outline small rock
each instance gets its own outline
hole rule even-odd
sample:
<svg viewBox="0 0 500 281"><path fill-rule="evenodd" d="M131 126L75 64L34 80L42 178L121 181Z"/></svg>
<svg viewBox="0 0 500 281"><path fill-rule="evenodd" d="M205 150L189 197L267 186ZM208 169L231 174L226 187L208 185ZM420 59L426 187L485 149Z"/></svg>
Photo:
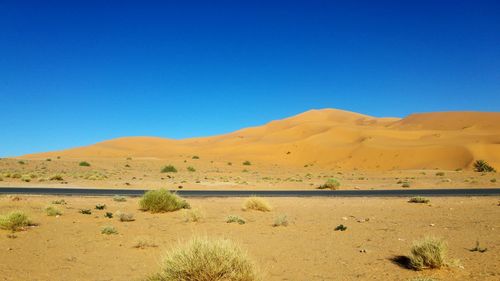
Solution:
<svg viewBox="0 0 500 281"><path fill-rule="evenodd" d="M434 227L436 225L432 223L428 226Z"/></svg>
<svg viewBox="0 0 500 281"><path fill-rule="evenodd" d="M342 217L342 220L347 221L349 219L346 217Z"/></svg>

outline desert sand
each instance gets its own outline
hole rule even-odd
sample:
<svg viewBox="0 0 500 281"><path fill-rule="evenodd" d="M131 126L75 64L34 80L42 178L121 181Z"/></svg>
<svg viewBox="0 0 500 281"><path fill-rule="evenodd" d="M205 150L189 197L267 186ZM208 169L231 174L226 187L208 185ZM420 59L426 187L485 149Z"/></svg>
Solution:
<svg viewBox="0 0 500 281"><path fill-rule="evenodd" d="M121 138L83 147L11 158L0 159L0 186L45 186L145 188L228 189L313 189L324 183L327 178L338 178L343 189L363 189L493 187L500 187L495 173L478 173L473 171L472 163L478 159L485 160L498 170L500 166L500 113L468 112L451 112L414 114L402 119L396 118L377 118L341 110L326 109L309 111L290 118L271 122L263 126L244 129L226 135L180 140L145 137ZM177 169L177 173L160 173L164 165L172 165ZM91 165L87 167L79 166L80 161L86 161ZM50 180L59 174L61 180Z"/></svg>
<svg viewBox="0 0 500 281"><path fill-rule="evenodd" d="M193 208L201 209L206 218L199 222L184 222L184 211L160 214L152 214L138 210L138 199L130 198L125 202L114 202L111 198L30 196L23 197L1 196L0 201L0 213L16 210L26 211L38 225L14 234L17 238L8 238L9 231L0 230L0 280L139 280L159 270L159 264L163 253L194 236L225 237L236 241L247 251L264 275L264 280L407 280L419 276L429 276L439 280L498 280L500 276L500 209L497 198L431 198L430 204L410 204L406 198L268 198L274 208L271 212L245 211L241 209L244 198L188 199ZM435 236L446 240L448 244L448 257L454 263L450 267L438 270L413 271L391 261L395 256L408 255L413 241L426 236ZM68 205L54 205L64 213L59 217L48 217L42 210L55 199L65 199ZM136 220L131 222L121 222L115 218L105 218L103 213L119 211L134 213ZM290 222L289 226L272 227L273 220L280 214L286 214ZM243 225L225 223L227 215L239 215L248 221ZM101 235L101 227L113 225L119 233L114 235ZM154 243L158 247L133 248L138 239ZM469 251L477 241L488 250L483 253ZM82 208L93 208L91 216L77 213ZM106 210L93 209L99 202L108 205ZM333 231L340 223L348 227L346 231Z"/></svg>

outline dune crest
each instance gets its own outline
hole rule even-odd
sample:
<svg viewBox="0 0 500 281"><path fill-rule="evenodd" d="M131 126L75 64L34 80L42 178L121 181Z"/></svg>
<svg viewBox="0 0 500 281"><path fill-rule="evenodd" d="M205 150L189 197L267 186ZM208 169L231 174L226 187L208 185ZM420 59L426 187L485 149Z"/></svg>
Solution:
<svg viewBox="0 0 500 281"><path fill-rule="evenodd" d="M59 151L27 155L21 158L36 159L59 156L67 158L105 158L130 157L168 159L188 155L203 155L202 159L210 159L216 161L235 161L248 160L264 165L302 166L312 164L318 167L341 169L370 169L377 170L434 168L447 169L468 168L474 160L483 159L496 166L500 166L500 112L442 112L413 114L405 118L378 118L352 112L334 109L309 110L308 111L285 119L273 121L261 126L242 129L225 135L177 140L153 137L127 137L110 140L88 146Z"/></svg>

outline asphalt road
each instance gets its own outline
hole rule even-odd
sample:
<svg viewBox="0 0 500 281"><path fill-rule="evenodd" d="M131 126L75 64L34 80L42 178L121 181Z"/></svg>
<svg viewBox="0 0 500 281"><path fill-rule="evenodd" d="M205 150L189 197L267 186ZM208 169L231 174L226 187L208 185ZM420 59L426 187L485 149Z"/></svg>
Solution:
<svg viewBox="0 0 500 281"><path fill-rule="evenodd" d="M246 197L251 196L274 197L400 197L423 196L431 197L466 196L500 196L500 188L471 188L469 189L410 189L388 190L175 190L180 196L187 197ZM17 187L0 187L0 194L51 195L82 196L112 196L116 195L129 196L141 196L148 190L124 189L108 189L86 188L39 188Z"/></svg>

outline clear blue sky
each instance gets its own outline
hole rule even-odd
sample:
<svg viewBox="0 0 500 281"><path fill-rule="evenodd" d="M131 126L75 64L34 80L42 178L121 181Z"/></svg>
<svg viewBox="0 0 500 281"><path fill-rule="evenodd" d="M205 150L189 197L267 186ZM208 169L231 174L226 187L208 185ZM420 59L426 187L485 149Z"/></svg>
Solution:
<svg viewBox="0 0 500 281"><path fill-rule="evenodd" d="M461 110L500 111L500 1L269 1L0 1L0 157L80 146L116 137L141 135L181 138L219 134L289 116L314 108L338 108L378 116L403 116L415 112Z"/></svg>

